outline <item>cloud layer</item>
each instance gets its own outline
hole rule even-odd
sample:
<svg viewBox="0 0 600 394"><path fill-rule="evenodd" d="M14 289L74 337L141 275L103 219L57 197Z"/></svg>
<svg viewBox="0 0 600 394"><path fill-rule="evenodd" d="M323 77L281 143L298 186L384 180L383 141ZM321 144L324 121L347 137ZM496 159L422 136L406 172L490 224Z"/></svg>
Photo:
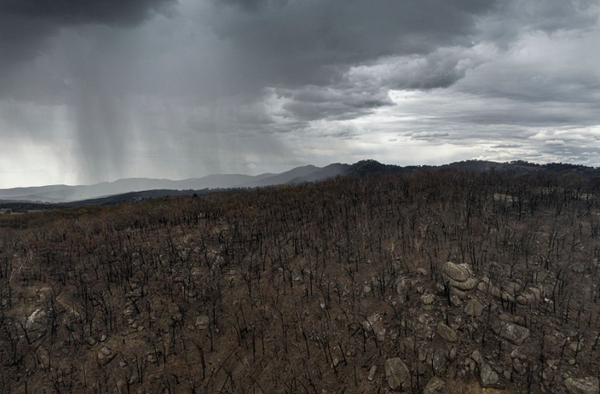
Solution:
<svg viewBox="0 0 600 394"><path fill-rule="evenodd" d="M0 136L11 144L0 147L0 187L38 183L88 183L133 176L184 178L216 172L245 172L278 171L309 162L317 165L370 158L401 164L440 163L471 158L574 161L599 166L600 160L594 143L600 135L598 108L600 93L597 43L600 39L597 1L521 0L490 1L460 0L391 1L387 0L230 0L44 1L0 0Z"/></svg>

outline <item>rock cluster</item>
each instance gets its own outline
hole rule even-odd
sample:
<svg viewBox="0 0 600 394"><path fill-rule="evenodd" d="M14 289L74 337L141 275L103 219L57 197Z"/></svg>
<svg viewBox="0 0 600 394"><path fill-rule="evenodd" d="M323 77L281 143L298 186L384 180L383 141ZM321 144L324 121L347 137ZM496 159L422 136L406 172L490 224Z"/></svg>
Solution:
<svg viewBox="0 0 600 394"><path fill-rule="evenodd" d="M466 264L456 264L452 262L446 262L442 268L442 276L443 284L449 287L450 297L455 296L461 300L467 299L467 292L477 287L479 280L473 276L473 273L470 267Z"/></svg>
<svg viewBox="0 0 600 394"><path fill-rule="evenodd" d="M481 386L485 388L494 387L498 385L500 378L496 370L488 363L479 350L474 350L471 355L466 361L469 369L473 372L479 371L479 379Z"/></svg>

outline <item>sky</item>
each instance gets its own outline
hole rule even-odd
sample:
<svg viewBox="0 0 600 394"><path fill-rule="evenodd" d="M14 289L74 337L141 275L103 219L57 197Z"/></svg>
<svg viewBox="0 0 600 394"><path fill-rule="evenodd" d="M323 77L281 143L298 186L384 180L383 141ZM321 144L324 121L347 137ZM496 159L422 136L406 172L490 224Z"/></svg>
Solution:
<svg viewBox="0 0 600 394"><path fill-rule="evenodd" d="M440 164L472 159L501 161L566 162L600 167L600 1L593 0L98 0L0 0L0 188L54 184L88 184L132 177L183 179L218 173L253 174L284 171L306 164L321 166L336 162L351 163L367 158L398 165Z"/></svg>

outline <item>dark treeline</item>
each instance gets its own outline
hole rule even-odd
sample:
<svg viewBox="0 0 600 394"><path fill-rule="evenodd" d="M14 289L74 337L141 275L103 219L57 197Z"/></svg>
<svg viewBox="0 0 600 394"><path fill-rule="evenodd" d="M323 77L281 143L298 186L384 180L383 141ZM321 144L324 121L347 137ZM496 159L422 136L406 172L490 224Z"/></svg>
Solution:
<svg viewBox="0 0 600 394"><path fill-rule="evenodd" d="M544 174L518 176L499 172L468 173L457 170L423 171L418 173L361 178L341 177L318 183L155 200L140 204L13 215L0 232L0 391L5 392L49 392L129 393L146 392L299 393L382 392L389 386L383 368L387 359L399 357L410 370L410 392L421 393L434 374L445 380L448 392L464 392L481 383L479 367L466 367L475 349L480 351L500 377L492 386L512 392L564 392L566 377L598 376L599 306L600 209L598 181ZM482 287L458 293L442 273L447 261L466 265ZM525 327L531 335L524 344L512 343L495 330L494 323L501 320ZM454 330L459 340L447 340L433 330L441 322ZM467 314L463 305L474 298L482 305L484 313ZM432 308L423 308L425 295L433 294Z"/></svg>

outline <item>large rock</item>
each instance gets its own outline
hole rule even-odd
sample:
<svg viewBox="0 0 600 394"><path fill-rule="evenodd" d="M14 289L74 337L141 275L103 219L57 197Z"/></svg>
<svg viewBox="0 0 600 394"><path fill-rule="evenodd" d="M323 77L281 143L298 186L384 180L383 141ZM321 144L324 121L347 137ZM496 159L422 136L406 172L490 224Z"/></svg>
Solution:
<svg viewBox="0 0 600 394"><path fill-rule="evenodd" d="M477 317L482 315L483 311L483 307L481 303L476 299L471 299L467 304L465 307L465 313L470 316Z"/></svg>
<svg viewBox="0 0 600 394"><path fill-rule="evenodd" d="M516 358L514 358L513 361L513 368L516 373L521 376L523 376L527 373L527 369L526 367L520 359Z"/></svg>
<svg viewBox="0 0 600 394"><path fill-rule="evenodd" d="M572 378L566 379L564 383L566 388L569 393L574 394L600 394L600 386L599 379L595 377L586 377L584 378Z"/></svg>
<svg viewBox="0 0 600 394"><path fill-rule="evenodd" d="M456 288L460 290L466 291L474 289L478 284L479 280L475 278L468 278L464 281L458 281L448 278L447 281L448 285L452 287Z"/></svg>
<svg viewBox="0 0 600 394"><path fill-rule="evenodd" d="M435 296L432 294L425 294L421 296L421 299L422 309L426 311L430 311L434 309Z"/></svg>
<svg viewBox="0 0 600 394"><path fill-rule="evenodd" d="M410 390L410 375L409 371L407 367L400 358L392 358L386 360L385 365L385 373L388 384L392 390L406 391Z"/></svg>
<svg viewBox="0 0 600 394"><path fill-rule="evenodd" d="M511 295L506 292L495 286L490 282L482 282L477 285L477 289L482 292L493 296L494 297L503 301L507 301L514 302L515 300L514 296Z"/></svg>
<svg viewBox="0 0 600 394"><path fill-rule="evenodd" d="M435 301L435 296L432 294L428 294L425 294L420 297L421 299L421 303L424 305L430 305L434 303Z"/></svg>
<svg viewBox="0 0 600 394"><path fill-rule="evenodd" d="M440 378L436 376L433 376L429 381L424 389L423 394L433 394L442 392L443 389L444 391L445 386L445 382Z"/></svg>
<svg viewBox="0 0 600 394"><path fill-rule="evenodd" d="M200 315L202 316L198 316L196 320L195 325L198 330L206 330L209 326L210 321L209 317L205 315Z"/></svg>
<svg viewBox="0 0 600 394"><path fill-rule="evenodd" d="M37 309L27 318L26 325L26 329L29 330L36 331L45 330L45 326L47 322L47 312L41 309Z"/></svg>
<svg viewBox="0 0 600 394"><path fill-rule="evenodd" d="M484 363L480 368L480 377L481 385L485 388L489 387L493 387L497 385L499 381L499 376L491 367L488 363Z"/></svg>
<svg viewBox="0 0 600 394"><path fill-rule="evenodd" d="M48 313L47 311L41 309L37 309L27 318L25 328L29 331L29 335L35 339L39 339L43 337L47 334L47 329L49 324Z"/></svg>
<svg viewBox="0 0 600 394"><path fill-rule="evenodd" d="M483 282L483 281L478 284L477 289L482 292L488 294L489 294L497 298L501 298L501 292L499 288L495 286L490 282Z"/></svg>
<svg viewBox="0 0 600 394"><path fill-rule="evenodd" d="M367 318L367 320L362 323L364 330L367 332L373 331L376 336L378 341L381 342L385 340L386 329L383 324L383 319L381 314L377 313Z"/></svg>
<svg viewBox="0 0 600 394"><path fill-rule="evenodd" d="M485 360L482 354L481 353L477 348L471 355L471 358L481 367L485 362Z"/></svg>
<svg viewBox="0 0 600 394"><path fill-rule="evenodd" d="M471 273L467 266L463 265L458 265L452 262L446 262L442 268L442 272L446 278L459 282L464 282L471 277Z"/></svg>
<svg viewBox="0 0 600 394"><path fill-rule="evenodd" d="M437 324L437 329L436 331L438 335L448 342L453 343L457 341L458 339L456 332L451 328L442 322L441 322Z"/></svg>
<svg viewBox="0 0 600 394"><path fill-rule="evenodd" d="M429 356L427 359L428 363L432 368L435 374L441 373L447 361L448 357L448 350L442 347L437 347Z"/></svg>
<svg viewBox="0 0 600 394"><path fill-rule="evenodd" d="M536 298L535 293L527 291L517 296L516 300L520 305L524 305L531 304L538 300Z"/></svg>
<svg viewBox="0 0 600 394"><path fill-rule="evenodd" d="M468 295L467 291L461 290L455 287L450 286L449 293L450 294L450 298L455 297L456 297L460 300L464 300L468 299Z"/></svg>
<svg viewBox="0 0 600 394"><path fill-rule="evenodd" d="M406 295L410 290L410 281L406 278L401 276L396 279L394 286L395 289L397 294L404 298Z"/></svg>
<svg viewBox="0 0 600 394"><path fill-rule="evenodd" d="M112 351L109 347L104 346L97 355L97 360L99 364L99 365L103 366L107 364L115 358L116 354L112 352Z"/></svg>
<svg viewBox="0 0 600 394"><path fill-rule="evenodd" d="M529 329L515 324L505 322L497 321L492 324L493 331L502 338L516 345L521 345L529 337L530 333Z"/></svg>

